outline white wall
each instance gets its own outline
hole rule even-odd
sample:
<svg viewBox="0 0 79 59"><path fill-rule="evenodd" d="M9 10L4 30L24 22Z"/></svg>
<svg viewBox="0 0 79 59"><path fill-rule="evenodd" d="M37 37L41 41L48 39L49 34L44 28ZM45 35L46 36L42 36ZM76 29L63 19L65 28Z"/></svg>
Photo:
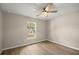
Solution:
<svg viewBox="0 0 79 59"><path fill-rule="evenodd" d="M40 21L42 20L35 19L28 17L23 16L10 13L4 12L3 13L3 49L6 49L15 47L23 45L25 45L37 42L42 41L46 39L45 32L46 34L45 29L46 25L45 27L46 22L44 21ZM27 34L25 28L26 30L26 22L28 21L32 21L36 22L37 26L37 38L35 39L31 39L27 40Z"/></svg>
<svg viewBox="0 0 79 59"><path fill-rule="evenodd" d="M66 7L67 6L61 8L63 9L59 10L57 11L59 11L56 17L55 18L50 20L49 23L49 39L51 40L48 40L62 45L72 48L77 49L79 50L79 5L73 5L73 7L70 3L70 5Z"/></svg>
<svg viewBox="0 0 79 59"><path fill-rule="evenodd" d="M2 15L0 10L0 52L1 54L2 46Z"/></svg>

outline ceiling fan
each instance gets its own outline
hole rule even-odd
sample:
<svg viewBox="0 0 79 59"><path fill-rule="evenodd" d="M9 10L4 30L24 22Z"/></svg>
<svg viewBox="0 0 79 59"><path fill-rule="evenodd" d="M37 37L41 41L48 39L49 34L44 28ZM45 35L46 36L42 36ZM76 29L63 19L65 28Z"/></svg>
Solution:
<svg viewBox="0 0 79 59"><path fill-rule="evenodd" d="M58 11L54 8L56 7L52 4L54 3L48 3L48 5L40 10L43 11L38 15L36 16L40 16L40 15L44 16L48 16L49 13L56 13Z"/></svg>

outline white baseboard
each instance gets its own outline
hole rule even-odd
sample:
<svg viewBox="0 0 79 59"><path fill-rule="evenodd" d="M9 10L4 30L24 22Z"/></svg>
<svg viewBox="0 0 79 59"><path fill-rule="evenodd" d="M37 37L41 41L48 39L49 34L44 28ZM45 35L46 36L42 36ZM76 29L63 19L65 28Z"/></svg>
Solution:
<svg viewBox="0 0 79 59"><path fill-rule="evenodd" d="M6 48L2 49L2 51L5 50L15 48L27 45L40 42L43 41L47 41L45 40L41 40L37 41L35 43L35 41L31 43L26 44L28 43L24 44L18 45L11 47Z"/></svg>
<svg viewBox="0 0 79 59"><path fill-rule="evenodd" d="M50 40L47 41L49 41L60 45L65 46L72 49L77 50L79 51L79 48L72 47L61 43Z"/></svg>
<svg viewBox="0 0 79 59"><path fill-rule="evenodd" d="M16 46L6 48L2 49L2 51L0 51L0 55L1 54L3 50L5 50L15 48L27 45L40 42L42 41L46 41L46 40L51 42L61 45L68 47L72 49L79 50L78 48L73 47L65 45L61 43L50 40L45 39L45 40L40 40L38 41L27 44L16 45Z"/></svg>

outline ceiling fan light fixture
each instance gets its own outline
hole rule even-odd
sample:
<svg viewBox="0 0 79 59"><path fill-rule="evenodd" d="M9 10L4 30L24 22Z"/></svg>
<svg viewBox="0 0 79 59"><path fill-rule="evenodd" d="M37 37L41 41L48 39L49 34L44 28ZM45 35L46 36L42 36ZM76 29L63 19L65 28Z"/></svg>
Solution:
<svg viewBox="0 0 79 59"><path fill-rule="evenodd" d="M46 12L42 12L43 17L44 16L48 16L48 13Z"/></svg>
<svg viewBox="0 0 79 59"><path fill-rule="evenodd" d="M58 11L55 9L55 5L52 3L48 3L47 7L41 9L41 11L40 15L44 16L48 16L49 13L56 13Z"/></svg>

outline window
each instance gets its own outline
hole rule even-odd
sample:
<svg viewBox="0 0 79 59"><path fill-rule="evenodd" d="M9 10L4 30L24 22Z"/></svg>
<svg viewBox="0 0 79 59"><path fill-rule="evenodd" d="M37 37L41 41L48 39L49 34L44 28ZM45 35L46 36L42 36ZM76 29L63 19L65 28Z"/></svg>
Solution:
<svg viewBox="0 0 79 59"><path fill-rule="evenodd" d="M36 37L36 23L31 21L28 21L26 25L27 29L27 39L35 39Z"/></svg>

